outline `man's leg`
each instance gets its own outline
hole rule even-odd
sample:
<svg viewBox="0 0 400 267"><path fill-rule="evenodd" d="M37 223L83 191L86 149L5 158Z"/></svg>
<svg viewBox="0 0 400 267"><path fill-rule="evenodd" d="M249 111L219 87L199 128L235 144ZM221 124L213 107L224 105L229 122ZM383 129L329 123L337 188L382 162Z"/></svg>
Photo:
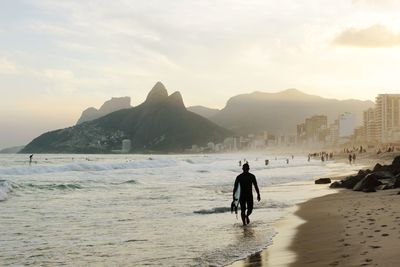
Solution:
<svg viewBox="0 0 400 267"><path fill-rule="evenodd" d="M246 226L246 202L244 201L240 201L241 213L241 218L244 226L245 224Z"/></svg>
<svg viewBox="0 0 400 267"><path fill-rule="evenodd" d="M250 222L249 216L250 216L253 210L253 199L249 199L247 203L247 212L246 221L248 225Z"/></svg>

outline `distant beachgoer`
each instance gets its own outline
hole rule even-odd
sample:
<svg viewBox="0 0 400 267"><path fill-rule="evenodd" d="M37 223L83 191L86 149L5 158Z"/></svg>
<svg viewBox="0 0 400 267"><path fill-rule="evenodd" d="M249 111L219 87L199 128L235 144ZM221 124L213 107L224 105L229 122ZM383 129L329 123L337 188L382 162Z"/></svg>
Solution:
<svg viewBox="0 0 400 267"><path fill-rule="evenodd" d="M240 159L239 163L239 167L241 167L242 163Z"/></svg>
<svg viewBox="0 0 400 267"><path fill-rule="evenodd" d="M29 162L31 165L32 161L33 155L32 153L29 157Z"/></svg>
<svg viewBox="0 0 400 267"><path fill-rule="evenodd" d="M289 159L286 159L286 163L289 164Z"/></svg>
<svg viewBox="0 0 400 267"><path fill-rule="evenodd" d="M352 158L353 163L355 163L356 159L356 155L354 152Z"/></svg>
<svg viewBox="0 0 400 267"><path fill-rule="evenodd" d="M269 160L267 160L269 159L265 160L265 165L268 166L269 164Z"/></svg>
<svg viewBox="0 0 400 267"><path fill-rule="evenodd" d="M235 201L235 192L240 184L240 196L239 201L241 209L241 218L244 226L245 225L250 223L249 215L250 216L253 210L253 199L252 188L253 184L257 194L257 200L260 201L261 199L259 190L255 176L249 172L250 167L248 163L244 163L242 167L243 171L236 179L234 185L233 194L233 198ZM246 212L247 209L247 214Z"/></svg>
<svg viewBox="0 0 400 267"><path fill-rule="evenodd" d="M311 158L310 154L309 156L308 154L308 162L310 162Z"/></svg>
<svg viewBox="0 0 400 267"><path fill-rule="evenodd" d="M352 156L353 155L349 154L348 159L349 160L349 164L352 164Z"/></svg>
<svg viewBox="0 0 400 267"><path fill-rule="evenodd" d="M321 161L324 162L325 160L325 158L323 154L321 157Z"/></svg>

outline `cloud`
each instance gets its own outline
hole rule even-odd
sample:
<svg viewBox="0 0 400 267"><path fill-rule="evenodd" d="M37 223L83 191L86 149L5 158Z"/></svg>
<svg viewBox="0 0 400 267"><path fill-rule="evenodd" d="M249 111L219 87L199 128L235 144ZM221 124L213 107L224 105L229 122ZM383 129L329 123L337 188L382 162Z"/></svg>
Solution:
<svg viewBox="0 0 400 267"><path fill-rule="evenodd" d="M342 32L333 40L333 44L337 45L346 46L350 46L366 48L376 48L389 47L400 46L400 34L393 32L383 25L379 24L375 24L367 28L360 29L354 28L347 28Z"/></svg>
<svg viewBox="0 0 400 267"><path fill-rule="evenodd" d="M5 58L0 58L0 75L4 75L15 74L17 73L17 68L15 64L15 63L12 62Z"/></svg>

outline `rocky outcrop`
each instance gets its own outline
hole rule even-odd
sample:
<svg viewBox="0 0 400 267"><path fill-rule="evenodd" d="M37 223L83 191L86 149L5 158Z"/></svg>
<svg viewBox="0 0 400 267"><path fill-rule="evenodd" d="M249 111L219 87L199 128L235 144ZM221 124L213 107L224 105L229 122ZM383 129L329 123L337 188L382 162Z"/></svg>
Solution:
<svg viewBox="0 0 400 267"><path fill-rule="evenodd" d="M112 99L107 101L101 106L99 110L93 107L88 108L82 112L82 114L77 123L77 125L82 123L85 122L94 120L99 118L116 111L123 109L131 108L131 101L130 97L113 97Z"/></svg>
<svg viewBox="0 0 400 267"><path fill-rule="evenodd" d="M175 152L183 152L194 145L204 146L209 142L220 143L232 133L200 116L186 110L181 94L177 92L169 95L163 84L158 82L150 91L144 103L135 107L116 111L97 119L80 124L75 126L46 133L36 138L24 148L23 153L112 153L121 149L122 141L130 140L131 144L129 152L144 153L160 152L164 153Z"/></svg>
<svg viewBox="0 0 400 267"><path fill-rule="evenodd" d="M396 156L391 165L386 165L376 164L372 170L360 170L357 175L349 176L345 178L340 181L333 182L330 186L332 188L344 188L351 189L355 191L370 192L374 192L377 190L382 190L389 189L400 188L400 156Z"/></svg>
<svg viewBox="0 0 400 267"><path fill-rule="evenodd" d="M329 184L331 183L331 179L329 178L319 178L321 179L317 179L315 182L315 184Z"/></svg>

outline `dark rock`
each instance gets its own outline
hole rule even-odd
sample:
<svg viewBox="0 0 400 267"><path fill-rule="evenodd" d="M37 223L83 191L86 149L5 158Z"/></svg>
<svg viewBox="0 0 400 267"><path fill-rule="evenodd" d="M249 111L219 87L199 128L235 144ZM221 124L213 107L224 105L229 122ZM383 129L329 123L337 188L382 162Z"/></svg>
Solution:
<svg viewBox="0 0 400 267"><path fill-rule="evenodd" d="M356 191L370 192L374 192L376 191L376 187L382 184L378 179L376 175L372 174L369 174L366 176L354 186L353 190Z"/></svg>
<svg viewBox="0 0 400 267"><path fill-rule="evenodd" d="M389 172L387 171L380 171L378 172L374 172L370 174L367 174L375 177L378 179L390 179L395 177Z"/></svg>
<svg viewBox="0 0 400 267"><path fill-rule="evenodd" d="M392 174L396 176L396 175L400 174L400 166L396 165L392 165L390 171Z"/></svg>
<svg viewBox="0 0 400 267"><path fill-rule="evenodd" d="M356 175L354 176L349 176L342 180L342 187L349 189L353 189L354 186L366 176L360 175Z"/></svg>
<svg viewBox="0 0 400 267"><path fill-rule="evenodd" d="M359 170L358 174L356 175L364 175L365 176L367 174L365 170Z"/></svg>
<svg viewBox="0 0 400 267"><path fill-rule="evenodd" d="M317 179L315 182L315 184L329 184L331 183L331 179L329 178L319 178L321 179Z"/></svg>
<svg viewBox="0 0 400 267"><path fill-rule="evenodd" d="M382 167L382 165L378 163L374 166L373 170L374 172L379 171Z"/></svg>
<svg viewBox="0 0 400 267"><path fill-rule="evenodd" d="M392 164L394 166L400 166L400 156L396 156L393 161Z"/></svg>
<svg viewBox="0 0 400 267"><path fill-rule="evenodd" d="M395 177L396 180L393 186L395 188L400 188L400 174Z"/></svg>
<svg viewBox="0 0 400 267"><path fill-rule="evenodd" d="M340 181L337 181L333 182L330 186L330 188L343 188L342 182Z"/></svg>

